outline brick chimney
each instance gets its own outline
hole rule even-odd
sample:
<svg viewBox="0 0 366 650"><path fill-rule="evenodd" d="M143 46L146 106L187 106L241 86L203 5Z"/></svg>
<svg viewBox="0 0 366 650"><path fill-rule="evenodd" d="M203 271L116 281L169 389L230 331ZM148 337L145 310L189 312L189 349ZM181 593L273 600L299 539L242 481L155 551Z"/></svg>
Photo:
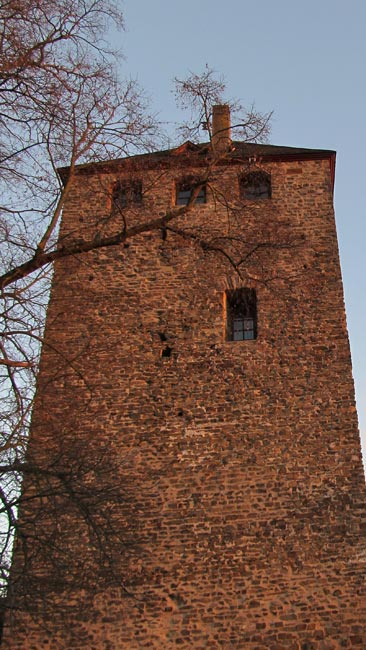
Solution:
<svg viewBox="0 0 366 650"><path fill-rule="evenodd" d="M230 107L227 105L215 105L212 109L212 147L216 153L223 153L230 150L231 146L231 139L230 128L231 124L230 115Z"/></svg>

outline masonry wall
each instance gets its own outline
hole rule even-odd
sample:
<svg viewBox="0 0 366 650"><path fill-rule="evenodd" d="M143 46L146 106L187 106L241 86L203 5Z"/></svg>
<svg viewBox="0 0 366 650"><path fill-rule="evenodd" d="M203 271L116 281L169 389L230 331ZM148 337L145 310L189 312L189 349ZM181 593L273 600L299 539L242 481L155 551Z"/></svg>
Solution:
<svg viewBox="0 0 366 650"><path fill-rule="evenodd" d="M14 580L14 600L24 608L8 619L2 647L9 649L138 650L142 648L324 650L366 647L365 539L366 527L365 495L330 184L329 159L261 163L272 176L272 199L255 202L240 201L237 178L247 165L227 164L216 167L207 202L171 223L181 234L158 230L133 238L125 244L57 262L42 361L30 452L39 464L87 467L86 483L94 490L95 508L109 517L112 569L83 523L78 510L61 497L56 505L51 498L37 510L38 550L27 563L32 586L32 608L21 580ZM202 163L185 156L157 168L121 165L120 169L76 177L65 214L61 239L98 232L116 232L124 221L119 213L110 218L111 190L117 176L143 178L144 202L125 213L128 225L163 215L174 204L174 182L188 171L202 175ZM251 341L225 341L224 290L242 286L256 289L258 305L258 339ZM39 540L48 533L56 537L62 563ZM242 278L220 251L225 246L232 256L242 253ZM15 578L22 562L15 556ZM105 484L111 497L99 493ZM196 244L204 238L211 246ZM30 494L36 487L25 483Z"/></svg>

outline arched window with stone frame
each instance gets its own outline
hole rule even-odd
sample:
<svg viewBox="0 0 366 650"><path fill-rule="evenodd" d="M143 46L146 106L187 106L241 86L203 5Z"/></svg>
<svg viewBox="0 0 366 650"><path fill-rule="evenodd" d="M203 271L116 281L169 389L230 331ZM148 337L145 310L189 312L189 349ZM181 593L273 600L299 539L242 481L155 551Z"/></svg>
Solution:
<svg viewBox="0 0 366 650"><path fill-rule="evenodd" d="M240 176L239 182L240 199L257 201L256 200L270 199L272 194L271 182L271 178L270 174L260 170L249 172Z"/></svg>

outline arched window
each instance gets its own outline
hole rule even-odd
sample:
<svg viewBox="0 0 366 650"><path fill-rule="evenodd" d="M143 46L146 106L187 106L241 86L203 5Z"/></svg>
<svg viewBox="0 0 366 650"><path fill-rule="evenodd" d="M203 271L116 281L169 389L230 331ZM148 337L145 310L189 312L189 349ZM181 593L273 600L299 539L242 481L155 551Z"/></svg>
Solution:
<svg viewBox="0 0 366 650"><path fill-rule="evenodd" d="M253 200L258 200L271 198L271 178L269 174L261 171L256 171L243 175L240 179L240 196L242 199Z"/></svg>
<svg viewBox="0 0 366 650"><path fill-rule="evenodd" d="M226 308L226 339L229 341L237 341L252 340L257 338L257 306L256 293L254 289L246 288L238 288L240 289L227 290L225 294Z"/></svg>

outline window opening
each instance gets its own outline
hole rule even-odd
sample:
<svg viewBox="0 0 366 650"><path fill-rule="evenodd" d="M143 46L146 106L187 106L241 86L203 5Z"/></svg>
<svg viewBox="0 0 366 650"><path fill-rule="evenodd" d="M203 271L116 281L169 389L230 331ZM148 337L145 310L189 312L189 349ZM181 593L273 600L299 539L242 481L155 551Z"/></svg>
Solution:
<svg viewBox="0 0 366 650"><path fill-rule="evenodd" d="M256 293L254 289L240 288L241 289L230 290L226 291L226 314L227 318L226 327L226 339L230 341L237 341L252 340L257 338L257 314Z"/></svg>
<svg viewBox="0 0 366 650"><path fill-rule="evenodd" d="M176 205L188 205L198 181L192 178L190 179L186 179L181 181L176 184ZM204 184L200 189L196 197L195 202L197 204L202 204L206 203L206 187Z"/></svg>
<svg viewBox="0 0 366 650"><path fill-rule="evenodd" d="M138 180L130 182L120 182L116 184L113 190L112 199L112 203L113 211L118 211L123 209L129 206L139 204L142 202L142 182Z"/></svg>
<svg viewBox="0 0 366 650"><path fill-rule="evenodd" d="M240 195L242 199L257 200L271 198L271 176L263 172L252 172L245 175L240 178Z"/></svg>

